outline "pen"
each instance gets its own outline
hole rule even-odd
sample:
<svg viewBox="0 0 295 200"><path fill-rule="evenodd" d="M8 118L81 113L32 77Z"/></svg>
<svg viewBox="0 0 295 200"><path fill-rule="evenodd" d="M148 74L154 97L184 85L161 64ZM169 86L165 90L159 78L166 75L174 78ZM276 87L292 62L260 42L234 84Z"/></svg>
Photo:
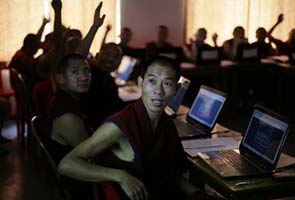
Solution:
<svg viewBox="0 0 295 200"><path fill-rule="evenodd" d="M235 186L242 186L246 185L257 184L262 183L262 181L258 180L256 181L243 181L235 183Z"/></svg>

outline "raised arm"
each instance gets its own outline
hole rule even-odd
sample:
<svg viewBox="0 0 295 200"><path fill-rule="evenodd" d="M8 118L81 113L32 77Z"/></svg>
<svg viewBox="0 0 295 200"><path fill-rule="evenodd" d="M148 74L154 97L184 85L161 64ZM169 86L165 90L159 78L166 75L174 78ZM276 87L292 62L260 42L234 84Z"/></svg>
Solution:
<svg viewBox="0 0 295 200"><path fill-rule="evenodd" d="M102 48L106 43L106 39L108 34L112 27L109 23L106 28L106 30L102 41L100 49L102 49Z"/></svg>
<svg viewBox="0 0 295 200"><path fill-rule="evenodd" d="M76 51L78 53L86 57L89 52L90 47L97 31L99 27L103 24L105 17L105 15L101 16L103 17L99 16L101 15L100 11L101 13L102 2L100 2L95 11L94 17L94 21L92 27L91 25L90 29L87 34L84 38Z"/></svg>
<svg viewBox="0 0 295 200"><path fill-rule="evenodd" d="M278 17L277 22L272 26L268 32L268 34L272 34L272 33L277 26L281 23L282 23L284 19L284 15L282 14L281 13Z"/></svg>
<svg viewBox="0 0 295 200"><path fill-rule="evenodd" d="M55 17L54 20L54 37L53 35L54 47L55 49L60 48L60 47L62 44L62 25L61 14L62 4L61 0L52 0L52 2L51 4L54 10Z"/></svg>
<svg viewBox="0 0 295 200"><path fill-rule="evenodd" d="M183 52L187 59L188 57L189 61L194 62L196 59L196 47L195 42L191 37L190 40L190 44L184 44L184 46L182 48ZM190 45L190 49L189 47Z"/></svg>
<svg viewBox="0 0 295 200"><path fill-rule="evenodd" d="M54 91L55 91L57 86L56 83L54 75L56 70L56 67L59 61L63 55L63 46L62 31L62 27L61 14L62 4L61 0L52 0L51 4L53 9L54 9L54 22L53 41L53 47L48 54L50 64L50 68L49 72L51 83L53 90Z"/></svg>
<svg viewBox="0 0 295 200"><path fill-rule="evenodd" d="M63 158L58 167L59 173L80 180L90 182L100 182L111 181L118 182L121 187L130 198L134 195L139 195L141 198L138 199L146 199L147 193L145 188L142 182L135 177L130 175L126 171L118 169L106 167L91 163L88 160L100 154L106 150L112 148L123 136L119 128L115 125L111 123L104 124L96 130L92 137L86 140L80 144L72 151L68 155Z"/></svg>
<svg viewBox="0 0 295 200"><path fill-rule="evenodd" d="M41 25L37 33L38 34L36 34L39 39L40 41L46 24L50 22L50 19L48 19L44 17Z"/></svg>
<svg viewBox="0 0 295 200"><path fill-rule="evenodd" d="M214 48L215 47L219 46L217 44L218 34L216 33L215 32L212 36L212 40L214 44Z"/></svg>
<svg viewBox="0 0 295 200"><path fill-rule="evenodd" d="M272 33L279 24L283 22L284 18L284 15L282 14L281 13L278 17L277 22L272 26L268 32L268 37L271 43L272 42L276 44L279 42L280 42L280 40L273 37L272 34Z"/></svg>

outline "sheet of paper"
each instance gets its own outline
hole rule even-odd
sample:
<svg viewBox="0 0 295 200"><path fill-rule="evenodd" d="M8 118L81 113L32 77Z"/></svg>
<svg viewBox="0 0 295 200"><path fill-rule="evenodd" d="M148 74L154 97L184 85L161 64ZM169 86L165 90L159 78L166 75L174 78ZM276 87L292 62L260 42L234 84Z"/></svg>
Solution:
<svg viewBox="0 0 295 200"><path fill-rule="evenodd" d="M186 140L182 141L182 144L185 151L187 153L192 157L197 156L197 153L202 152L206 152L219 150L234 149L239 147L239 143L235 141L232 137L222 137L218 138L198 139Z"/></svg>
<svg viewBox="0 0 295 200"><path fill-rule="evenodd" d="M294 166L295 162L295 158L283 153L281 153L278 163L276 168L282 168L293 164Z"/></svg>

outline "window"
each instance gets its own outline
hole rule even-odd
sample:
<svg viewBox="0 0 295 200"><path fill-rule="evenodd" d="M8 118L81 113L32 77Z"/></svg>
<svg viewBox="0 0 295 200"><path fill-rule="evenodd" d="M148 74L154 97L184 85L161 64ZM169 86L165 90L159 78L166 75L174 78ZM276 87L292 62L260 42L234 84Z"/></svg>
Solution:
<svg viewBox="0 0 295 200"><path fill-rule="evenodd" d="M50 16L51 20L50 25L44 30L48 32L52 30L54 18L53 10L51 7L51 0L10 0L8 1L3 1L0 5L0 61L4 61L9 62L14 53L21 48L24 37L29 33L37 33L38 29L41 25L43 16ZM81 30L84 37L93 22L94 12L99 1L71 0L63 1L62 14L62 21L64 25ZM116 0L103 0L103 4L102 13L106 14L104 25L99 29L91 48L91 52L96 53L100 47L100 44L107 24L112 24L112 29L107 37L107 41L115 41L116 5Z"/></svg>
<svg viewBox="0 0 295 200"><path fill-rule="evenodd" d="M254 42L256 29L259 27L263 27L268 31L276 21L279 14L284 13L284 21L277 27L273 33L273 36L286 41L290 30L294 28L295 20L295 14L292 9L295 7L295 1L291 0L213 0L186 0L186 31L185 38L187 42L193 37L198 28L205 27L208 32L206 42L213 45L211 37L214 32L218 33L218 45L222 45L225 40L232 38L232 33L235 26L243 26L246 30L245 34L248 38L250 42Z"/></svg>

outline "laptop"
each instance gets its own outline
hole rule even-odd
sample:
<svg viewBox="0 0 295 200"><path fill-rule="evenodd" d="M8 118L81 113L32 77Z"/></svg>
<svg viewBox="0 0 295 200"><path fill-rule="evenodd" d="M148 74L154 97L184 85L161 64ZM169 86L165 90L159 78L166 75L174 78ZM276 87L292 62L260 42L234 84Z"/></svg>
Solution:
<svg viewBox="0 0 295 200"><path fill-rule="evenodd" d="M221 59L221 48L219 47L200 47L198 50L197 58L196 60L196 64L219 64Z"/></svg>
<svg viewBox="0 0 295 200"><path fill-rule="evenodd" d="M178 131L178 133L182 139L187 139L192 137L195 138L202 137L206 137L210 136L216 122L218 116L224 104L227 97L225 93L210 87L203 85L201 85L200 89L186 117L182 119L175 119L174 121Z"/></svg>
<svg viewBox="0 0 295 200"><path fill-rule="evenodd" d="M165 111L168 115L172 116L176 116L178 110L180 106L188 88L190 84L190 80L182 76L181 76L178 82L180 85L180 86L175 96L171 98L171 100L167 103L169 104L165 107Z"/></svg>
<svg viewBox="0 0 295 200"><path fill-rule="evenodd" d="M260 59L258 48L258 46L253 44L243 44L239 46L237 52L237 59L242 62L258 62Z"/></svg>
<svg viewBox="0 0 295 200"><path fill-rule="evenodd" d="M157 48L156 50L156 54L159 56L164 56L168 57L172 59L179 60L182 56L182 47L171 47L169 48Z"/></svg>
<svg viewBox="0 0 295 200"><path fill-rule="evenodd" d="M117 71L116 71L114 75L115 77L115 82L118 86L122 86L126 85L132 72L134 68L134 67L138 61L139 60L135 58L130 56L124 55L122 58L122 59Z"/></svg>
<svg viewBox="0 0 295 200"><path fill-rule="evenodd" d="M244 135L241 142L238 150L227 150L215 151L199 154L200 157L216 172L223 177L229 178L232 177L241 177L245 176L249 177L253 176L270 174L276 167L278 160L280 157L282 150L284 144L289 131L289 120L286 118L263 107L256 105L253 112Z"/></svg>

